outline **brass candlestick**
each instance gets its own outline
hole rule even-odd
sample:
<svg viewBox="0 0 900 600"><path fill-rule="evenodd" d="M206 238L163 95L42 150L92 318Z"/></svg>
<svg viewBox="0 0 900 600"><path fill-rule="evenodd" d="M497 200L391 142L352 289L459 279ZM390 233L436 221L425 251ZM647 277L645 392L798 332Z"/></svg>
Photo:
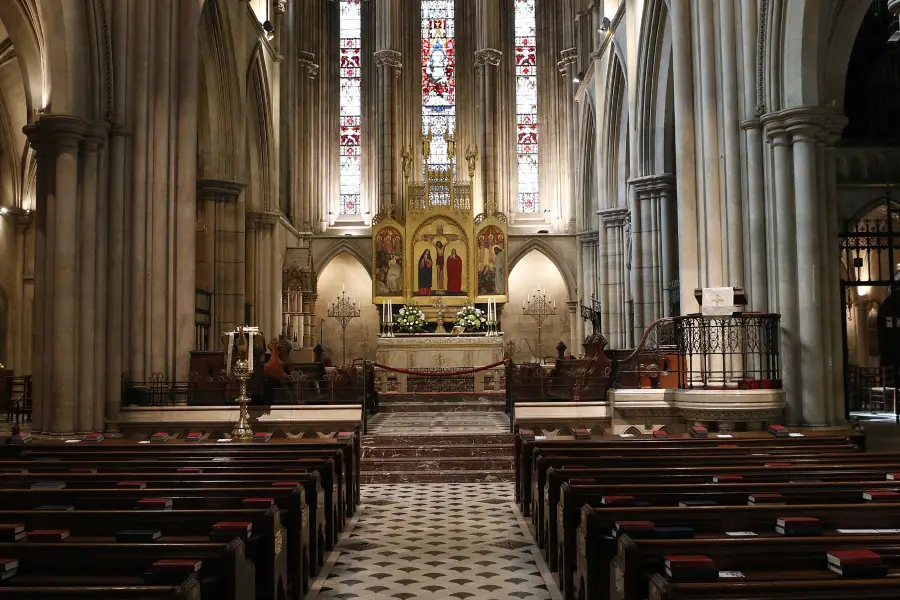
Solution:
<svg viewBox="0 0 900 600"><path fill-rule="evenodd" d="M235 441L245 441L252 440L254 434L249 422L249 416L248 405L250 401L247 392L247 383L251 375L247 359L239 359L235 364L233 369L234 377L239 383L239 395L236 401L239 405L239 418L232 431L232 439Z"/></svg>

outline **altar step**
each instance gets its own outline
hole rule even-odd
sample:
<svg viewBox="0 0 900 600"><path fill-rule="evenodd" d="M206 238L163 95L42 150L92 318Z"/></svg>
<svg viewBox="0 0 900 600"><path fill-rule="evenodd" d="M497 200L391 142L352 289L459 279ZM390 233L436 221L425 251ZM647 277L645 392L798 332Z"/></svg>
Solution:
<svg viewBox="0 0 900 600"><path fill-rule="evenodd" d="M427 394L405 393L388 393L379 395L379 413L430 413L453 412L505 412L506 395L499 393L431 393Z"/></svg>
<svg viewBox="0 0 900 600"><path fill-rule="evenodd" d="M513 436L506 432L483 433L461 432L455 435L448 433L429 433L421 429L414 432L369 435L363 436L361 470L361 483L411 483L415 482L454 483L513 481ZM401 412L388 415L390 419L406 415ZM481 413L483 417L494 417L494 413ZM458 412L452 416L463 417ZM420 420L426 415L418 414ZM472 417L467 415L466 422ZM487 425L494 426L493 421Z"/></svg>

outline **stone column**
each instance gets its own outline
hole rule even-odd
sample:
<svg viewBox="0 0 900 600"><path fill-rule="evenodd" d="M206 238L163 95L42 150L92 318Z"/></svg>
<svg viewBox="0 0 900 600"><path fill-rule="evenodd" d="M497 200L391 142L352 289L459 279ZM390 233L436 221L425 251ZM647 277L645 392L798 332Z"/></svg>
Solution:
<svg viewBox="0 0 900 600"><path fill-rule="evenodd" d="M77 431L87 432L96 430L95 407L95 374L106 365L106 354L95 354L97 279L97 270L106 266L97 264L98 248L107 241L97 230L97 211L100 201L97 153L107 136L108 124L72 116L50 114L23 128L37 154L38 168L37 194L34 353L34 428L37 433L52 435L70 435Z"/></svg>
<svg viewBox="0 0 900 600"><path fill-rule="evenodd" d="M828 275L825 282L827 303L825 308L826 317L831 319L829 329L832 340L833 363L831 367L831 383L833 392L831 422L837 424L845 422L846 418L845 400L844 367L842 351L843 347L843 326L844 312L840 292L840 264L838 258L839 233L840 229L838 208L836 152L834 146L847 122L845 117L832 114L824 152L824 188L823 193L826 200L825 218L827 223L824 259Z"/></svg>
<svg viewBox="0 0 900 600"><path fill-rule="evenodd" d="M675 177L669 173L633 179L629 182L634 192L634 208L640 208L640 218L634 215L634 258L640 257L640 262L634 261L635 280L642 288L642 306L635 308L636 319L642 316L635 324L635 334L638 339L652 322L666 315L668 303L665 290L676 277L674 268L677 258L673 227L674 212L666 206L675 187ZM639 299L635 293L635 303Z"/></svg>
<svg viewBox="0 0 900 600"><path fill-rule="evenodd" d="M696 156L693 90L694 86L690 0L670 0L673 54L673 85L675 128L676 175L678 206L678 232L679 278L681 290L681 312L692 312L696 304L694 289L701 286L698 225L697 220Z"/></svg>
<svg viewBox="0 0 900 600"><path fill-rule="evenodd" d="M293 222L304 231L318 230L319 222L323 216L319 214L321 207L321 200L315 193L315 179L321 176L320 170L321 164L313 147L314 127L313 114L316 104L316 78L319 69L314 52L300 51L297 58L299 73L296 81L297 97L292 99L294 103L297 135L294 141L299 165L290 164L289 156L286 168L290 174L289 178L294 189Z"/></svg>
<svg viewBox="0 0 900 600"><path fill-rule="evenodd" d="M480 157L477 167L479 175L476 180L481 188L479 195L483 200L485 213L493 213L499 209L499 155L497 140L497 99L499 75L499 69L502 53L494 48L481 48L475 52L477 114L476 118L478 146Z"/></svg>
<svg viewBox="0 0 900 600"><path fill-rule="evenodd" d="M560 51L560 60L557 66L563 77L562 87L564 94L563 99L568 120L565 142L563 146L565 156L564 163L566 167L565 171L568 182L568 200L560 203L562 222L567 224L567 231L574 232L575 228L574 214L570 208L577 195L576 188L579 183L575 176L576 118L575 100L576 78L578 74L577 57L577 49L573 47Z"/></svg>
<svg viewBox="0 0 900 600"><path fill-rule="evenodd" d="M281 332L281 312L274 309L281 306L281 286L274 286L273 271L280 275L281 269L273 263L278 250L275 246L274 229L280 218L279 212L253 211L247 213L247 297L252 299L255 310L255 325L259 326L269 340L275 337Z"/></svg>
<svg viewBox="0 0 900 600"><path fill-rule="evenodd" d="M799 312L797 291L798 285L797 278L796 215L793 184L793 163L788 133L779 123L773 121L766 124L766 133L772 145L772 165L774 173L774 209L777 224L775 245L778 302L777 310L781 315L781 371L786 399L786 419L789 424L800 424L803 417L800 392L800 341L798 335Z"/></svg>
<svg viewBox="0 0 900 600"><path fill-rule="evenodd" d="M27 368L30 362L25 356L26 338L30 333L30 328L25 327L26 301L25 287L28 233L34 222L34 212L18 209L15 214L16 252L15 281L20 291L14 305L17 309L18 318L11 319L11 325L13 340L12 359L6 366L21 374L30 372Z"/></svg>
<svg viewBox="0 0 900 600"><path fill-rule="evenodd" d="M232 330L236 325L244 320L244 219L244 204L241 197L245 184L229 180L199 179L197 183L197 194L209 206L213 207L214 225L212 229L213 241L213 256L209 257L213 265L211 340L210 349L218 348L221 342L213 345L212 340L219 340L221 332Z"/></svg>
<svg viewBox="0 0 900 600"><path fill-rule="evenodd" d="M377 66L378 100L378 121L377 128L379 144L378 201L376 212L387 209L390 205L394 207L394 214L399 216L403 214L402 193L402 176L397 160L400 154L398 116L398 79L402 71L401 53L395 50L384 48L375 52L374 59ZM379 45L388 41L379 36ZM384 28L379 27L379 32Z"/></svg>
<svg viewBox="0 0 900 600"><path fill-rule="evenodd" d="M601 265L601 271L605 273L606 279L601 288L603 322L609 333L610 348L627 348L628 337L627 332L628 315L627 300L629 296L627 270L628 266L626 257L630 244L626 230L626 224L630 215L627 208L618 207L597 211L600 218L600 228L606 241L605 248L601 248L601 255L605 260L606 265Z"/></svg>

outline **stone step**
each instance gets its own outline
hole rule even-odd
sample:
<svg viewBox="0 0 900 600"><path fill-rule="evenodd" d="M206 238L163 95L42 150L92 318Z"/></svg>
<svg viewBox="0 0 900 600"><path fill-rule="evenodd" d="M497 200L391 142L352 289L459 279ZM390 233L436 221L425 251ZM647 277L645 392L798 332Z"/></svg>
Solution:
<svg viewBox="0 0 900 600"><path fill-rule="evenodd" d="M438 435L427 433L420 434L406 434L402 435L392 434L363 435L362 440L363 447L399 446L417 446L422 445L439 446L504 445L513 448L514 438L512 434L502 433L478 434L474 433L448 434Z"/></svg>
<svg viewBox="0 0 900 600"><path fill-rule="evenodd" d="M459 470L451 471L429 470L427 471L382 472L362 472L360 478L362 484L426 483L474 483L497 482L509 482L514 481L513 470Z"/></svg>
<svg viewBox="0 0 900 600"><path fill-rule="evenodd" d="M438 400L431 402L403 402L394 400L390 402L379 401L379 412L386 413L461 412L505 412L505 402L468 402L442 401Z"/></svg>
<svg viewBox="0 0 900 600"><path fill-rule="evenodd" d="M377 460L395 458L411 458L424 457L431 458L444 457L448 458L485 457L490 458L511 457L513 453L513 446L505 444L473 445L436 445L428 444L426 439L421 445L389 445L363 446L362 451L363 460L370 459Z"/></svg>
<svg viewBox="0 0 900 600"><path fill-rule="evenodd" d="M391 458L363 459L360 464L360 469L362 473L385 472L406 472L427 471L431 470L444 471L512 470L514 461L511 455L495 457L444 457L440 456Z"/></svg>
<svg viewBox="0 0 900 600"><path fill-rule="evenodd" d="M451 402L452 403L470 403L497 402L506 403L506 393L479 392L475 393L447 392L433 393L410 393L387 392L383 393L379 393L379 405L386 405L395 402L416 402L439 403Z"/></svg>

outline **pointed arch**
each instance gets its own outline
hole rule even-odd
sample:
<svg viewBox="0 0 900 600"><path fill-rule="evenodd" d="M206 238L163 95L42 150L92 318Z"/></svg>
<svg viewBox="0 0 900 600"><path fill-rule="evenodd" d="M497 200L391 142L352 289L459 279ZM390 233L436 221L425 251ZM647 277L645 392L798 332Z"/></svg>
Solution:
<svg viewBox="0 0 900 600"><path fill-rule="evenodd" d="M349 241L344 240L340 240L329 248L323 256L315 258L314 267L316 274L321 274L328 265L334 258L342 253L346 253L354 258L366 269L367 273L371 276L372 257L367 255L356 245Z"/></svg>
<svg viewBox="0 0 900 600"><path fill-rule="evenodd" d="M636 105L634 121L637 160L635 177L674 171L674 157L672 152L674 136L674 110L672 84L672 40L667 6L663 0L651 0L644 11L638 50L636 86Z"/></svg>
<svg viewBox="0 0 900 600"><path fill-rule="evenodd" d="M596 212L598 208L595 173L596 167L596 120L594 103L590 94L584 94L578 105L579 109L578 120L578 137L576 141L576 181L577 181L575 202L579 203L583 217L583 222L578 225L585 231L595 230L597 226L596 219Z"/></svg>
<svg viewBox="0 0 900 600"><path fill-rule="evenodd" d="M275 195L276 175L274 156L274 138L271 94L263 44L259 42L253 52L248 70L247 81L248 131L248 158L249 165L247 194L246 199L248 209L268 211L276 210L274 199Z"/></svg>
<svg viewBox="0 0 900 600"><path fill-rule="evenodd" d="M569 262L563 258L555 248L544 240L537 237L532 237L521 246L512 250L508 260L508 271L511 273L518 262L532 251L536 250L547 258L556 268L564 280L566 287L567 296L570 301L575 300L575 291L577 286L576 279L569 265Z"/></svg>
<svg viewBox="0 0 900 600"><path fill-rule="evenodd" d="M624 64L617 53L610 53L607 66L606 86L603 91L602 112L602 130L599 142L599 155L601 163L598 167L601 184L600 197L600 209L627 205L627 194L624 183L628 180L628 131L627 82L625 74Z"/></svg>

